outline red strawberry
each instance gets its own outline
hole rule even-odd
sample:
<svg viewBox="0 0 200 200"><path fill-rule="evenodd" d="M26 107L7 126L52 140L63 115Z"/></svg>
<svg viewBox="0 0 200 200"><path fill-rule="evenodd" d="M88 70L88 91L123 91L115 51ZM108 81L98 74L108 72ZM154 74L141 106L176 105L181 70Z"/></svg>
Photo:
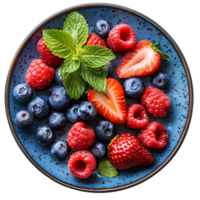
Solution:
<svg viewBox="0 0 200 200"><path fill-rule="evenodd" d="M161 57L164 59L169 60L169 56L160 51L157 47L159 43L153 45L150 41L144 40L137 42L135 46L130 49L127 52L121 61L117 70L116 73L119 78L127 78L137 76L147 76L153 73L160 67L161 61Z"/></svg>
<svg viewBox="0 0 200 200"><path fill-rule="evenodd" d="M126 103L124 97L124 92L122 87L118 81L112 78L107 78L107 86L106 91L104 94L100 92L93 89L89 91L88 95L87 93L88 99L88 101L93 103L97 109L97 112L102 115L107 119L114 123L118 124L122 124L125 123L127 116Z"/></svg>
<svg viewBox="0 0 200 200"><path fill-rule="evenodd" d="M106 42L104 40L94 33L90 33L92 34L89 34L88 40L86 44L87 45L101 46L106 47Z"/></svg>
<svg viewBox="0 0 200 200"><path fill-rule="evenodd" d="M120 169L125 169L136 166L145 166L150 165L153 161L153 156L151 152L145 148L138 138L130 133L124 133L119 136L118 136L111 142L108 157L109 155L109 160L110 162L115 168Z"/></svg>

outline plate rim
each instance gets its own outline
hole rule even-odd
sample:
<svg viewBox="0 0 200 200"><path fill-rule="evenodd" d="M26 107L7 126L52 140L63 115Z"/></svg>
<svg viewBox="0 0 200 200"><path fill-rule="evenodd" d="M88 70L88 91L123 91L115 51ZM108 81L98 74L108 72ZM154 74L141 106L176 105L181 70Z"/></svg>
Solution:
<svg viewBox="0 0 200 200"><path fill-rule="evenodd" d="M81 191L90 192L111 192L129 188L137 185L147 180L153 176L166 166L176 154L181 146L186 136L191 120L192 116L194 99L193 88L192 80L189 68L185 58L179 47L170 35L159 25L154 21L143 14L135 10L131 9L127 7L116 4L104 3L88 3L86 4L79 4L59 11L50 16L44 20L33 29L24 40L19 47L15 54L10 66L7 76L5 88L5 107L7 119L13 136L16 142L20 148L23 153L34 166L41 172L49 178L62 185L74 189ZM11 78L12 73L18 57L24 47L28 41L35 33L37 31L43 26L50 21L59 16L67 12L70 12L79 9L91 7L102 7L106 7L124 10L138 16L147 21L158 29L170 42L175 49L181 59L181 61L186 72L187 77L188 81L188 85L190 98L189 97L190 104L186 123L181 136L174 149L163 163L149 174L142 178L134 182L125 185L112 188L93 189L89 188L85 188L72 185L59 180L50 174L37 164L33 159L28 153L19 140L15 132L11 119L9 105L9 89Z"/></svg>

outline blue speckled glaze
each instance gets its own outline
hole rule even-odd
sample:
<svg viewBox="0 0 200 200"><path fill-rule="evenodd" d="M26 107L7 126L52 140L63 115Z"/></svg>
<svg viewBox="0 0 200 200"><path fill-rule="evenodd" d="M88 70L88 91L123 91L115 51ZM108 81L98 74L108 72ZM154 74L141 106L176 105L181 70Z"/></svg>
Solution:
<svg viewBox="0 0 200 200"><path fill-rule="evenodd" d="M116 189L120 186L124 186L135 182L154 172L157 168L163 164L174 150L182 135L188 117L190 101L189 82L182 61L174 47L166 37L153 25L146 20L130 12L115 8L103 6L98 6L94 7L87 7L80 9L75 9L85 17L89 25L89 33L93 32L93 26L98 19L106 19L109 23L110 21L112 29L116 24L125 23L135 30L137 41L142 40L149 40L154 43L160 42L160 49L170 56L170 60L166 61L162 60L162 64L158 71L162 71L168 74L169 78L169 86L165 91L171 102L170 111L165 118L156 119L150 116L150 121L157 121L162 123L165 127L169 136L168 143L165 148L158 150L152 150L155 159L152 165L145 167L138 167L125 170L119 170L119 176L112 178L104 177L98 174L97 170L86 180L81 180L72 176L67 167L68 158L60 161L51 155L50 147L42 147L36 142L35 135L37 128L41 125L48 124L48 117L42 121L35 121L33 126L31 128L24 130L20 129L15 125L14 120L15 114L22 109L27 109L27 104L20 104L12 97L12 91L15 85L25 82L25 75L28 67L33 59L38 59L39 55L36 44L42 36L42 30L47 29L62 29L63 23L65 19L70 12L66 12L45 24L33 34L31 38L26 42L24 47L19 55L16 59L9 86L8 100L9 106L9 110L7 114L11 117L11 123L13 124L14 134L22 145L23 145L25 153L33 159L32 162L34 162L42 168L47 175L63 184L68 184L68 186L75 186L82 190L93 189L101 189L109 189L111 190ZM62 130L55 130L56 139L61 138L67 140L67 134L72 125L68 122L67 126ZM124 125L116 125L117 134L129 132L137 136L138 131L129 129ZM114 58L115 72L120 61L124 54L125 53L116 53L116 60ZM89 126L95 128L95 123L104 117L97 115L93 121L87 122ZM37 91L36 94L45 96L49 89L56 83L54 83L46 89L41 91ZM141 78L145 83L146 87L151 85L150 76ZM134 103L139 101L126 98L127 108ZM123 80L118 79L114 71L113 77L123 84Z"/></svg>

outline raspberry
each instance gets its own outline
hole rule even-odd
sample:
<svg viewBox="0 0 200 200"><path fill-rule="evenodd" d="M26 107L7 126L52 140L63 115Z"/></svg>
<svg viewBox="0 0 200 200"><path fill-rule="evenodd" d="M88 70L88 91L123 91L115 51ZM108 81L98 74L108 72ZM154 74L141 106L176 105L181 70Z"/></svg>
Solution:
<svg viewBox="0 0 200 200"><path fill-rule="evenodd" d="M108 46L112 49L113 52L118 52L125 51L134 46L136 42L136 36L134 30L129 27L129 26L125 24L122 24L115 26L109 33L107 41Z"/></svg>
<svg viewBox="0 0 200 200"><path fill-rule="evenodd" d="M158 149L164 147L167 143L168 136L165 127L161 124L157 122L152 122L145 126L139 133L138 137L145 146L149 148L154 148Z"/></svg>
<svg viewBox="0 0 200 200"><path fill-rule="evenodd" d="M68 163L68 167L73 176L77 177L81 179L85 179L89 177L95 169L96 167L96 161L93 155L87 150L81 150L83 151L78 151L74 153L71 155Z"/></svg>
<svg viewBox="0 0 200 200"><path fill-rule="evenodd" d="M46 64L50 67L56 67L60 65L62 63L63 59L64 58L59 58L59 57L52 54L52 53L47 47L44 42L43 38L42 38L38 41L37 45L37 49L40 55L41 59L43 59Z"/></svg>
<svg viewBox="0 0 200 200"><path fill-rule="evenodd" d="M101 46L106 47L106 44L104 40L94 33L90 33L92 34L89 34L88 40L86 44L87 45Z"/></svg>
<svg viewBox="0 0 200 200"><path fill-rule="evenodd" d="M82 122L77 122L77 123L73 125L68 133L67 137L68 141L70 147L76 151L79 150L86 149L93 145L93 144L95 140L95 133L94 129L93 129L84 123Z"/></svg>
<svg viewBox="0 0 200 200"><path fill-rule="evenodd" d="M149 87L147 88L146 88L143 95L140 100L142 104L146 107L148 112L150 113L155 117L162 117L166 115L169 110L170 102L169 98L168 98L162 90L153 87Z"/></svg>
<svg viewBox="0 0 200 200"><path fill-rule="evenodd" d="M42 59L36 59L32 61L28 69L25 77L28 84L28 85L37 90L40 90L45 88L53 81L55 72L53 68L48 67Z"/></svg>
<svg viewBox="0 0 200 200"><path fill-rule="evenodd" d="M127 127L134 129L139 129L145 126L145 125L149 123L149 118L147 114L147 112L144 106L140 104L134 104L128 108L128 112L127 119L126 123Z"/></svg>

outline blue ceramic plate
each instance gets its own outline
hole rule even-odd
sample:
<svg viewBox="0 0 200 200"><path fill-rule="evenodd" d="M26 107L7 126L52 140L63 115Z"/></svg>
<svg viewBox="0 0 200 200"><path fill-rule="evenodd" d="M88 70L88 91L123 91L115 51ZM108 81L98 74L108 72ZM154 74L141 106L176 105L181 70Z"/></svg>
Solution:
<svg viewBox="0 0 200 200"><path fill-rule="evenodd" d="M135 11L121 6L106 4L90 4L88 5L82 5L60 11L47 19L37 26L28 36L23 42L16 54L11 64L7 78L5 94L6 109L8 121L13 135L15 139L22 151L26 156L40 171L53 180L63 185L76 189L87 191L94 191L99 192L112 191L126 188L133 186L146 180L155 174L167 164L175 154L184 140L189 124L191 117L193 102L193 96L192 83L188 67L183 55L175 42L163 28L147 17ZM15 125L14 120L15 114L22 109L26 109L28 104L20 104L13 99L12 92L14 86L25 81L25 77L26 71L33 59L38 59L39 55L36 44L42 36L42 30L47 29L62 29L63 23L67 16L71 11L76 11L82 14L88 22L89 26L89 32L93 31L95 21L102 18L108 20L113 27L118 24L125 23L129 25L136 33L137 41L142 40L149 40L155 43L160 42L160 49L164 52L171 56L169 61L163 61L159 70L167 73L170 79L168 89L165 91L171 102L170 111L166 117L157 119L150 118L150 121L160 121L165 127L169 136L168 143L165 148L158 150L153 150L154 160L153 164L147 167L142 167L132 168L125 170L119 170L120 175L114 178L109 178L99 175L97 170L86 180L79 179L72 176L68 169L67 164L68 159L60 161L53 157L49 148L41 147L36 141L35 137L36 129L43 124L47 124L47 119L40 121L35 121L33 126L29 129L25 130L21 130ZM129 129L124 125L117 125L117 135L126 132L130 132L137 136L137 131ZM56 132L56 138L65 138L72 124L68 123L65 129ZM117 53L114 62L116 69L124 53ZM94 128L97 121L104 117L98 115L94 121L87 123ZM37 91L35 95L46 95L48 90L54 83L50 87L42 91ZM147 87L150 85L150 77L146 77L142 79ZM126 99L127 107L137 101ZM115 74L112 76L122 84L124 80L119 80Z"/></svg>

